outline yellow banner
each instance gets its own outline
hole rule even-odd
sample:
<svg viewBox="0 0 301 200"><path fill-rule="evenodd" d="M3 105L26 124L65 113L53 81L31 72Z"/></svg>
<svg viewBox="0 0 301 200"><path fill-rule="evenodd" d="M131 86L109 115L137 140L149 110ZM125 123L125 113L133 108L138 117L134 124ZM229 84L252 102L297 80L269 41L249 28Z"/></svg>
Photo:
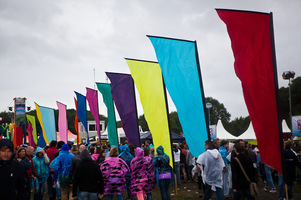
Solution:
<svg viewBox="0 0 301 200"><path fill-rule="evenodd" d="M170 166L173 167L173 160L171 146L170 134L167 115L166 103L165 99L163 82L161 69L158 63L143 61L125 59L130 69L132 77L137 88L140 96L140 100L143 107L145 118L148 124L148 126L151 132L155 149L162 144L165 153L169 156L170 160Z"/></svg>
<svg viewBox="0 0 301 200"><path fill-rule="evenodd" d="M41 126L42 130L43 133L42 133L46 144L49 144L49 142L47 138L43 123L40 109L38 104L36 102L35 104L37 117Z"/></svg>
<svg viewBox="0 0 301 200"><path fill-rule="evenodd" d="M11 133L11 136L14 147L17 147L16 134L16 127L14 123L12 123L9 125L9 129Z"/></svg>

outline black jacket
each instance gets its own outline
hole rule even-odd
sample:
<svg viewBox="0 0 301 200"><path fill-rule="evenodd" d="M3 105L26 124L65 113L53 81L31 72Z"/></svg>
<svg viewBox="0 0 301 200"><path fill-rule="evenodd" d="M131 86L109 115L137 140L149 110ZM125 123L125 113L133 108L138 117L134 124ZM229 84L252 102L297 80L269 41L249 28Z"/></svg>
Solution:
<svg viewBox="0 0 301 200"><path fill-rule="evenodd" d="M22 167L16 160L10 159L12 160L6 161L0 160L0 200L4 199L7 200L22 200L26 199L28 188L27 190L28 184L28 182L27 173L24 167Z"/></svg>
<svg viewBox="0 0 301 200"><path fill-rule="evenodd" d="M74 174L77 166L78 166L81 160L80 159L80 155L77 155L73 157L72 160L69 173L69 182L72 183L73 183Z"/></svg>
<svg viewBox="0 0 301 200"><path fill-rule="evenodd" d="M301 167L301 162L295 153L289 148L285 148L284 153L284 155L285 171L287 178L287 184L289 185L293 185L293 181L294 182L296 177L295 176L296 172L295 168L296 164L300 169Z"/></svg>
<svg viewBox="0 0 301 200"><path fill-rule="evenodd" d="M85 149L81 152L80 157L81 161L75 170L73 184L73 197L76 196L77 192L77 188L79 188L79 191L91 192L94 193L103 194L104 192L104 185L102 173L100 169L100 166L96 164L96 162L91 159L89 152Z"/></svg>
<svg viewBox="0 0 301 200"><path fill-rule="evenodd" d="M234 158L231 164L232 174L232 179L233 189L240 190L244 189L248 189L250 184L247 180L240 167L238 163L235 158ZM243 153L242 154L238 154L237 157L242 165L249 178L252 182L255 182L255 173L252 161L250 158Z"/></svg>

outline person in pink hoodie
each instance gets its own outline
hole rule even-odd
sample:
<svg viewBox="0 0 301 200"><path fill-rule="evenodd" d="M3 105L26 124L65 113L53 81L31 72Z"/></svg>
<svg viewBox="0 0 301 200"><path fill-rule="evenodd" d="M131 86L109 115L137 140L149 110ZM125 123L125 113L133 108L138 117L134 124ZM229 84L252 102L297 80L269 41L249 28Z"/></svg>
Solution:
<svg viewBox="0 0 301 200"><path fill-rule="evenodd" d="M94 151L94 154L91 155L91 157L93 161L97 161L102 149L100 146L97 146Z"/></svg>
<svg viewBox="0 0 301 200"><path fill-rule="evenodd" d="M122 200L122 195L126 185L126 181L125 176L128 172L129 168L125 161L118 157L117 147L112 147L110 152L109 155L110 157L106 158L104 162L101 165L101 170L103 175L104 181L104 194L108 196L108 200L112 200L113 199L113 195L117 195L118 200Z"/></svg>
<svg viewBox="0 0 301 200"><path fill-rule="evenodd" d="M146 195L145 187L146 188L148 180L148 176L147 169L146 160L144 157L144 150L138 147L135 152L135 157L131 162L130 167L131 165L131 184L130 189L131 187L131 192L133 196L137 196L138 200L144 200L144 196Z"/></svg>
<svg viewBox="0 0 301 200"><path fill-rule="evenodd" d="M147 184L145 188L147 198L146 196L146 199L148 200L152 200L152 189L155 182L155 172L153 159L154 158L150 157L148 149L145 146L144 151L144 153L145 163L147 167L147 174L148 180ZM152 147L151 150L155 148L153 147Z"/></svg>

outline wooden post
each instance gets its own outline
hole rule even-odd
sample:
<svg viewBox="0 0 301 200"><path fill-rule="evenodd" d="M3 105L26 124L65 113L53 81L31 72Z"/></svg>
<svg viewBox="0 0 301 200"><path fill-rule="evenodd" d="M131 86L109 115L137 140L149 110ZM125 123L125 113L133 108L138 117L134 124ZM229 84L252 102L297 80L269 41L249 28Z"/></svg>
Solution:
<svg viewBox="0 0 301 200"><path fill-rule="evenodd" d="M177 177L175 172L174 176L175 180L175 185L176 197L178 195L177 188Z"/></svg>

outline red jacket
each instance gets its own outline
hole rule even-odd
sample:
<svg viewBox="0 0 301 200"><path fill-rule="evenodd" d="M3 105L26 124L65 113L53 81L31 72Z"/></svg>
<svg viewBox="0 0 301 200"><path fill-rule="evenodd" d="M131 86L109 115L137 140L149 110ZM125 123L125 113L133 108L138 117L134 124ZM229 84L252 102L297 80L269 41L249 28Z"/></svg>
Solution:
<svg viewBox="0 0 301 200"><path fill-rule="evenodd" d="M54 154L59 150L55 147L53 147L49 148L47 151L46 149L46 153L50 160L50 163L54 158Z"/></svg>
<svg viewBox="0 0 301 200"><path fill-rule="evenodd" d="M25 157L26 157L30 160L32 167L31 168L27 170L28 176L29 178L33 178L33 174L36 178L37 176L37 175L33 162L32 157L26 154Z"/></svg>

